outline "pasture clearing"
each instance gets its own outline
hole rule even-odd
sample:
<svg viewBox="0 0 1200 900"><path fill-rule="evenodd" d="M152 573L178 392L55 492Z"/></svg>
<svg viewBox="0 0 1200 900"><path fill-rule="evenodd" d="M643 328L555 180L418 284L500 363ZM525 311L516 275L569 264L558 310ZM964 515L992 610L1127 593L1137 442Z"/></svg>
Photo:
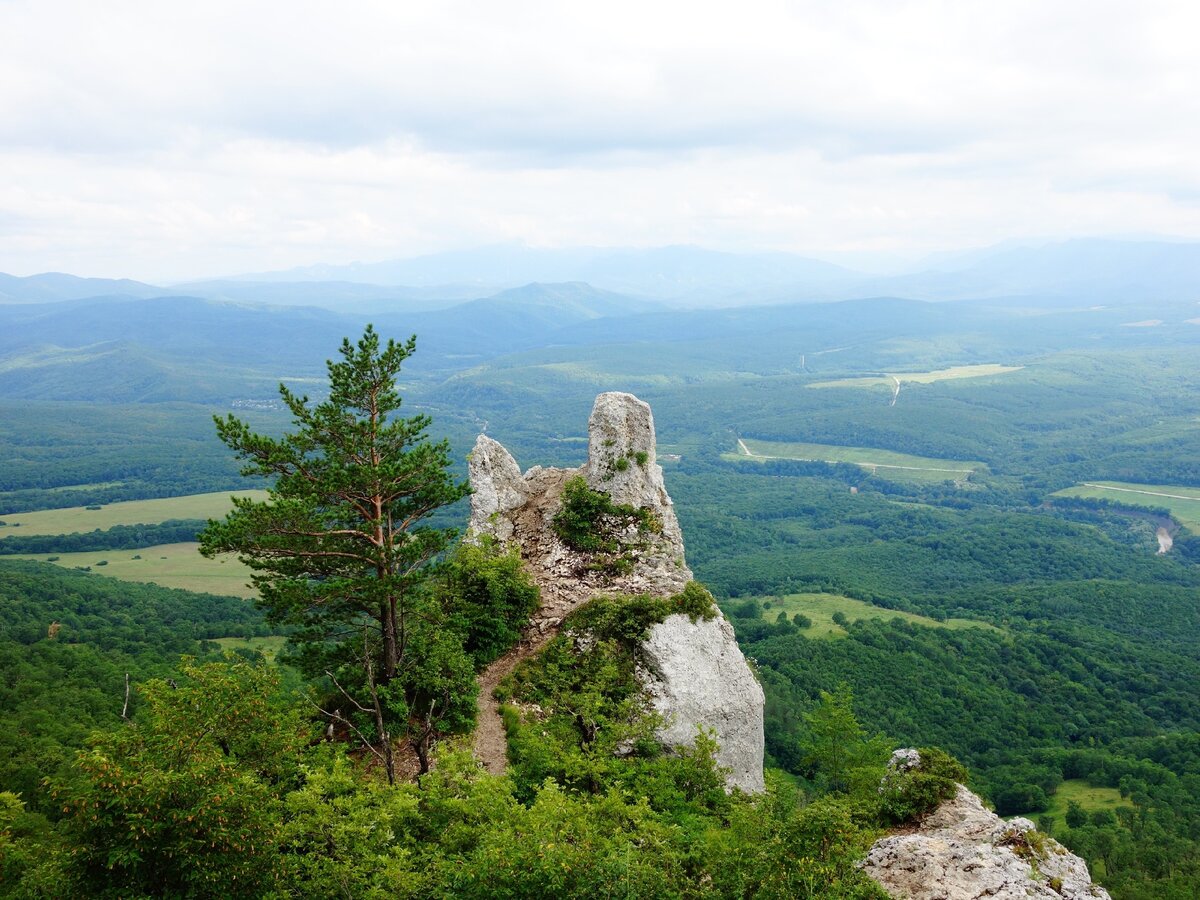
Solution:
<svg viewBox="0 0 1200 900"><path fill-rule="evenodd" d="M1056 824L1060 827L1064 826L1068 802L1073 801L1089 813L1098 811L1109 810L1115 811L1119 807L1132 807L1131 803L1120 795L1116 788L1089 785L1085 780L1071 779L1062 782L1050 800L1050 805L1045 811L1037 812L1030 811L1018 814L1036 821L1039 816L1052 816L1057 820Z"/></svg>
<svg viewBox="0 0 1200 900"><path fill-rule="evenodd" d="M840 595L819 593L801 593L783 596L758 598L763 606L762 619L774 622L782 610L790 620L797 612L807 616L813 624L801 630L806 637L817 639L834 639L846 636L846 630L832 619L839 612L850 622L877 618L887 620L898 618L906 622L932 628L944 628L954 630L973 627L1000 631L996 627L982 621L966 619L949 619L941 621L917 614L889 609Z"/></svg>
<svg viewBox="0 0 1200 900"><path fill-rule="evenodd" d="M97 509L90 509L84 506L19 513L5 514L1 519L6 524L0 527L0 538L7 536L57 535L108 529L120 525L157 524L168 520L221 518L232 509L230 500L231 496L248 497L261 501L267 499L268 493L262 490L224 491L146 500L128 501L106 504Z"/></svg>
<svg viewBox="0 0 1200 900"><path fill-rule="evenodd" d="M809 383L808 388L868 388L878 386L894 387L894 382L928 384L946 380L953 380L994 376L1021 370L1024 366L1007 366L995 364L979 364L950 367L938 370L922 372L891 372L859 377L854 377Z"/></svg>
<svg viewBox="0 0 1200 900"><path fill-rule="evenodd" d="M246 649L260 652L266 660L273 663L287 641L286 636L273 636L251 637L246 638L238 637L230 637L209 639L221 646L223 650L231 650Z"/></svg>
<svg viewBox="0 0 1200 900"><path fill-rule="evenodd" d="M1200 533L1200 488L1104 481L1096 482L1086 482L1076 486L1058 491L1050 496L1104 499L1127 506L1143 506L1169 509L1172 516L1191 532Z"/></svg>
<svg viewBox="0 0 1200 900"><path fill-rule="evenodd" d="M9 558L21 558L53 563L66 568L85 568L94 573L126 581L157 584L166 587L219 595L252 598L258 595L248 584L251 572L232 555L214 559L202 557L194 541L127 550L104 550L72 553L15 555Z"/></svg>
<svg viewBox="0 0 1200 900"><path fill-rule="evenodd" d="M986 472L988 467L983 462L930 458L878 449L796 442L777 442L745 438L738 441L738 454L722 454L729 459L789 460L855 464L869 470L875 475L892 479L926 482L961 481L968 479L975 472Z"/></svg>

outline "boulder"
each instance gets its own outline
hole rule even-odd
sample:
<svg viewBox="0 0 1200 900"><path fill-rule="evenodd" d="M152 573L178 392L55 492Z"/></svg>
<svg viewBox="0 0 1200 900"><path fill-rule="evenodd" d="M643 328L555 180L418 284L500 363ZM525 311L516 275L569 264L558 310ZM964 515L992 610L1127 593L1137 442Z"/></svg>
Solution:
<svg viewBox="0 0 1200 900"><path fill-rule="evenodd" d="M726 783L747 793L760 793L765 789L763 770L764 743L763 722L764 692L745 661L729 622L719 615L714 619L692 621L687 615L677 614L654 626L642 648L647 671L643 676L654 710L664 718L657 737L667 746L685 746L694 742L699 727L715 735L718 745L716 764L727 770Z"/></svg>
<svg viewBox="0 0 1200 900"><path fill-rule="evenodd" d="M528 491L517 463L510 453L498 442L482 434L477 439L469 458L468 471L472 489L469 529L475 533L491 533L504 543L514 537L510 514L528 501Z"/></svg>
<svg viewBox="0 0 1200 900"><path fill-rule="evenodd" d="M1037 831L1033 823L1020 817L1007 822L986 808L978 796L959 784L956 794L923 818L914 830L881 838L872 847L861 867L893 897L914 900L1025 900L1032 898L1049 900L1110 900L1108 892L1093 883L1085 862L1051 838ZM900 750L892 758L893 769L904 770L920 763L915 750Z"/></svg>

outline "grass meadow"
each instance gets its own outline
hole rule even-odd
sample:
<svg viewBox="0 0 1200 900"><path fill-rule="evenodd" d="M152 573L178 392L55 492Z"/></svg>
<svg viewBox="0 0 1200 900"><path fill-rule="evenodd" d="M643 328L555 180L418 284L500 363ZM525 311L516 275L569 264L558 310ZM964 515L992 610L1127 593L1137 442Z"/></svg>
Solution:
<svg viewBox="0 0 1200 900"><path fill-rule="evenodd" d="M878 449L796 442L776 442L746 438L739 441L738 453L722 455L731 459L783 459L856 464L880 476L895 480L906 480L924 483L967 480L973 472L987 472L987 467L983 462L932 458Z"/></svg>
<svg viewBox="0 0 1200 900"><path fill-rule="evenodd" d="M1128 506L1141 506L1167 508L1173 517L1192 532L1200 532L1200 488L1107 481L1085 483L1056 492L1053 496L1105 499Z"/></svg>
<svg viewBox="0 0 1200 900"><path fill-rule="evenodd" d="M98 529L103 530L120 525L155 524L170 520L222 518L231 508L230 496L251 497L257 500L266 500L267 491L255 490L233 492L225 491L197 494L168 498L119 502L102 505L97 510L83 506L30 512L5 514L2 519L5 524L0 527L0 537L8 536L53 535L90 532Z"/></svg>
<svg viewBox="0 0 1200 900"><path fill-rule="evenodd" d="M23 558L53 563L66 568L77 568L125 581L153 583L166 587L227 596L250 598L257 596L256 592L249 586L250 570L232 556L210 559L201 556L194 541L126 550L108 550L54 554L18 555L10 558Z"/></svg>
<svg viewBox="0 0 1200 900"><path fill-rule="evenodd" d="M938 620L912 613L888 609L839 595L819 593L802 593L783 596L759 598L763 605L763 619L774 622L781 610L790 618L798 612L810 618L812 625L802 631L805 636L814 639L836 639L846 635L845 629L833 621L833 616L840 612L850 621L878 618L886 620L898 618L911 623L933 628L961 629L974 627L997 630L994 626L977 620L959 619Z"/></svg>

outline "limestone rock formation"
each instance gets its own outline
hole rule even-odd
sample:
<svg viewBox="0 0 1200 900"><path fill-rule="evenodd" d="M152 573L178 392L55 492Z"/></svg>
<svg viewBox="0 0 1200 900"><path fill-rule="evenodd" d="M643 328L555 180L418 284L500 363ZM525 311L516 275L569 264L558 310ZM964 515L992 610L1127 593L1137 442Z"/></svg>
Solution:
<svg viewBox="0 0 1200 900"><path fill-rule="evenodd" d="M863 863L863 869L894 897L909 900L1025 900L1036 897L1045 900L1110 900L1107 891L1093 884L1085 862L1051 838L1036 832L1034 823L1020 817L1006 822L984 807L979 797L960 785L955 796L943 802L910 833L892 835L876 841ZM911 766L915 750L898 751L892 763Z"/></svg>
<svg viewBox="0 0 1200 900"><path fill-rule="evenodd" d="M513 538L513 527L508 515L528 501L528 493L518 465L510 453L499 442L480 434L469 461L469 479L473 489L471 497L471 528L477 532L491 531L501 542Z"/></svg>
<svg viewBox="0 0 1200 900"><path fill-rule="evenodd" d="M669 596L680 592L693 577L685 561L682 533L658 463L653 418L649 405L628 393L610 392L597 396L589 422L588 461L578 469L532 467L522 475L515 460L501 444L481 434L470 458L471 507L469 534L489 535L518 547L524 564L541 589L541 606L531 620L531 644L539 644L557 631L565 615L597 595L618 593ZM645 684L655 710L665 718L659 737L668 747L692 743L699 726L714 731L721 750L717 761L730 769L728 784L750 792L763 790L763 694L736 643L731 627L720 615L714 620L692 622L687 616L674 616L654 627L646 648ZM662 529L630 543L625 570L615 573L593 565L594 559L565 545L552 528L567 481L581 474L592 490L610 493L613 502L650 510Z"/></svg>
<svg viewBox="0 0 1200 900"><path fill-rule="evenodd" d="M654 626L643 648L650 676L646 679L653 707L667 723L659 730L659 738L669 746L685 745L695 739L697 725L718 735L717 763L728 770L727 784L750 794L765 790L763 770L764 739L762 718L764 702L763 689L749 669L737 645L731 625L722 617L692 622L687 615L677 614Z"/></svg>

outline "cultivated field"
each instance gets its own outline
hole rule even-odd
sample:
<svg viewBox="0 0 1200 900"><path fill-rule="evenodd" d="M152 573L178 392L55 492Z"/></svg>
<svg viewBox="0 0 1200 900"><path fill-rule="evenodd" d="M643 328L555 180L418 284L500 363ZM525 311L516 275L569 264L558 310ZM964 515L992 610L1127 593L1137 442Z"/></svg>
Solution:
<svg viewBox="0 0 1200 900"><path fill-rule="evenodd" d="M1093 498L1105 499L1123 505L1168 508L1172 516L1191 531L1200 533L1200 488L1104 481L1100 482L1088 482L1056 492L1053 496Z"/></svg>
<svg viewBox="0 0 1200 900"><path fill-rule="evenodd" d="M882 385L891 388L897 380L902 383L917 383L926 384L946 380L973 378L1000 375L1020 370L1023 366L1007 366L992 364L978 364L952 367L935 371L882 373L875 375L817 382L806 385L811 388L862 388Z"/></svg>
<svg viewBox="0 0 1200 900"><path fill-rule="evenodd" d="M261 501L266 499L267 491L224 491L158 499L131 501L107 504L97 509L77 507L20 513L5 514L0 519L6 524L0 527L0 538L10 535L52 535L90 532L99 529L103 530L119 525L155 524L170 520L221 518L231 509L230 496L249 496Z"/></svg>
<svg viewBox="0 0 1200 900"><path fill-rule="evenodd" d="M961 619L948 619L943 622L916 614L888 609L839 595L815 593L803 593L777 597L760 598L764 606L763 619L773 622L783 610L789 619L796 613L801 613L811 619L812 625L803 631L806 637L821 639L839 638L846 634L846 630L832 620L835 613L842 613L849 621L866 620L877 618L888 620L895 618L927 627L957 629L973 627L995 629L993 625L975 620Z"/></svg>
<svg viewBox="0 0 1200 900"><path fill-rule="evenodd" d="M248 584L251 571L232 556L210 560L200 555L197 543L187 542L154 546L133 550L107 550L72 553L24 555L10 557L48 561L66 568L89 568L92 573L127 581L153 583L166 587L230 596L252 598L257 594Z"/></svg>
<svg viewBox="0 0 1200 900"><path fill-rule="evenodd" d="M878 449L807 443L765 441L746 438L738 441L738 454L725 454L726 458L779 459L855 464L870 470L875 474L892 479L937 482L949 480L959 481L967 479L973 472L985 472L987 468L983 462L930 458Z"/></svg>

